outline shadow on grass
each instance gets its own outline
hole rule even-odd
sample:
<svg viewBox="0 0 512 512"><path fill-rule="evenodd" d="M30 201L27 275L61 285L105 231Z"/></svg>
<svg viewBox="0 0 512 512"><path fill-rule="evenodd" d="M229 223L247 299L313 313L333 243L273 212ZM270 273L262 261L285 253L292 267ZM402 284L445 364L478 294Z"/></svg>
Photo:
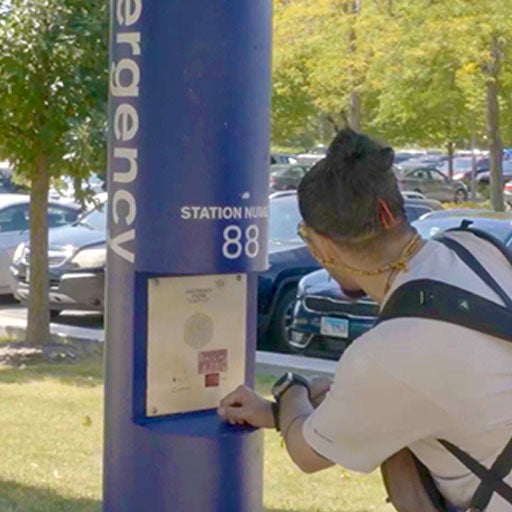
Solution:
<svg viewBox="0 0 512 512"><path fill-rule="evenodd" d="M75 363L44 363L44 362L23 366L8 366L0 367L0 383L9 384L21 384L39 380L44 380L49 378L58 380L64 384L77 386L94 387L103 384L103 359L97 356L93 356Z"/></svg>
<svg viewBox="0 0 512 512"><path fill-rule="evenodd" d="M7 481L0 480L0 510L3 512L101 512L101 502L97 500L82 498L73 499L62 496L50 489L23 485L17 482Z"/></svg>

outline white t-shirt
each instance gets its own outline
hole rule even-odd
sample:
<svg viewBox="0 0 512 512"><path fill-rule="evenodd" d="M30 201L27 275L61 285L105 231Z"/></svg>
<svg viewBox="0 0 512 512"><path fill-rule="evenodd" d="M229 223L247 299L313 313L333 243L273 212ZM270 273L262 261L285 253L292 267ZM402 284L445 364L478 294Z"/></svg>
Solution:
<svg viewBox="0 0 512 512"><path fill-rule="evenodd" d="M512 343L456 325L429 319L396 318L380 324L356 340L344 354L339 363L332 387L325 400L305 423L303 430L305 438L313 449L330 460L355 471L370 472L377 468L384 460L407 445L430 470L443 495L457 507L466 507L480 481L435 440L439 438L451 441L489 468L512 436ZM410 261L409 269L398 276L386 298L400 285L412 279L431 278L466 289L501 304L501 299L446 246L432 240ZM469 249L512 298L512 267L494 246L469 233L454 233L449 235ZM512 506L495 493L486 512L511 512ZM512 486L512 475L505 479Z"/></svg>

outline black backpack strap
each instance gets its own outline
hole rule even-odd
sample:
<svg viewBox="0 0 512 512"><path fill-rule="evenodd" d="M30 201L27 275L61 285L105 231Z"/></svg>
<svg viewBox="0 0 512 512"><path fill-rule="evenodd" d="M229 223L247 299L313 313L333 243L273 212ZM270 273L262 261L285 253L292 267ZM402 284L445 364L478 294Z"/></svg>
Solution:
<svg viewBox="0 0 512 512"><path fill-rule="evenodd" d="M399 287L385 304L378 318L376 324L395 318L411 317L438 320L462 326L512 342L512 311L500 305L468 291L442 282L428 279L410 281Z"/></svg>
<svg viewBox="0 0 512 512"><path fill-rule="evenodd" d="M490 469L488 469L468 454L447 440L437 440L453 455L472 472L478 477L481 481L471 500L471 507L484 512L491 499L494 492L500 495L503 499L512 504L512 487L503 481L512 468L512 438L507 444Z"/></svg>
<svg viewBox="0 0 512 512"><path fill-rule="evenodd" d="M512 310L512 300L509 296L476 258L471 253L469 250L457 241L451 238L445 236L441 236L434 239L441 243L456 253L458 257L490 287L502 300L507 307ZM465 229L464 231L474 232L473 230Z"/></svg>
<svg viewBox="0 0 512 512"><path fill-rule="evenodd" d="M466 219L461 222L461 224L459 227L446 230L442 233L459 232L469 232L481 239L482 239L490 243L496 247L510 264L512 267L512 252L500 239L493 235L489 233L479 229L472 227L473 221Z"/></svg>

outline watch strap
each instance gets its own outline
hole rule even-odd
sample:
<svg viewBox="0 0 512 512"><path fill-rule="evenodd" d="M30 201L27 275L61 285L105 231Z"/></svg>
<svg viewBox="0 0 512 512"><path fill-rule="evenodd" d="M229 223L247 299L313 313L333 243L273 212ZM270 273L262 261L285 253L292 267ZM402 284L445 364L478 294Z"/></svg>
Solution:
<svg viewBox="0 0 512 512"><path fill-rule="evenodd" d="M311 392L309 386L309 381L305 378L298 374L290 372L286 372L283 376L278 379L272 388L272 394L275 400L279 401L282 395L291 387L295 385L301 385L306 388L308 392L308 396L311 401Z"/></svg>
<svg viewBox="0 0 512 512"><path fill-rule="evenodd" d="M281 399L288 390L297 385L304 387L307 391L309 400L311 401L311 391L310 389L308 380L300 375L296 374L292 374L292 379L287 387L281 393L278 401Z"/></svg>

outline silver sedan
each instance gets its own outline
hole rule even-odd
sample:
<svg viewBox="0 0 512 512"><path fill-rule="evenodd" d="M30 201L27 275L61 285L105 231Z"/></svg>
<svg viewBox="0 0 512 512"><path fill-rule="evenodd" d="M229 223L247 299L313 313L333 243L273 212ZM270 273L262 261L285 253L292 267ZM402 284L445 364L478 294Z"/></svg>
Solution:
<svg viewBox="0 0 512 512"><path fill-rule="evenodd" d="M20 243L25 242L29 239L29 221L30 199L30 195L14 194L0 194L0 295L11 294L9 283L9 269L15 250ZM50 201L48 209L48 222L49 228L54 228L75 222L80 214L80 207L72 204L61 204Z"/></svg>
<svg viewBox="0 0 512 512"><path fill-rule="evenodd" d="M438 170L433 168L425 167L426 168L409 169L403 170L399 169L395 169L399 185L402 191L413 191L421 193L427 198L445 202L454 202L459 203L463 202L467 199L468 193L466 185L460 181L451 179Z"/></svg>

